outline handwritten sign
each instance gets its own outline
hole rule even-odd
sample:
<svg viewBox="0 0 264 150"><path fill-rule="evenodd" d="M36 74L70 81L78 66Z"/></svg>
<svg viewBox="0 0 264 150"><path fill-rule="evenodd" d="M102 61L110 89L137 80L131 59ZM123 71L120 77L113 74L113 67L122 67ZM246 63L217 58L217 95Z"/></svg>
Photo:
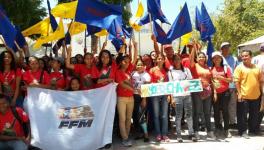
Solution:
<svg viewBox="0 0 264 150"><path fill-rule="evenodd" d="M144 97L148 97L164 95L168 95L175 94L173 95L182 94L195 92L199 92L203 90L200 79L195 79L193 80L186 80L170 82L156 83L151 84L147 84L141 85L141 96Z"/></svg>

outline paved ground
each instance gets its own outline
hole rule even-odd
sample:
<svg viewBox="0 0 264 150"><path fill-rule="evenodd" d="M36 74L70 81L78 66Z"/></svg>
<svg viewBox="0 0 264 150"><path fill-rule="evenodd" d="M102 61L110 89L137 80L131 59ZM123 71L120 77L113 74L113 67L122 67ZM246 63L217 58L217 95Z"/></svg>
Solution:
<svg viewBox="0 0 264 150"><path fill-rule="evenodd" d="M188 140L187 136L184 136L185 135L187 134L187 130L184 130L183 133L183 143L178 143L176 139L176 136L172 130L169 136L172 140L168 143L156 143L154 137L155 136L151 136L151 139L149 143L144 143L143 140L133 140L133 146L129 148L123 147L119 138L114 138L113 144L110 150L176 150L229 150L264 150L264 131L262 136L253 136L248 139L241 138L241 137L237 135L237 131L235 130L231 130L231 132L233 136L232 138L226 138L228 139L221 138L217 140L214 140L206 139L206 133L204 132L199 132L201 136L201 140L197 142L193 142L189 140ZM262 132L264 127L264 124L262 124Z"/></svg>

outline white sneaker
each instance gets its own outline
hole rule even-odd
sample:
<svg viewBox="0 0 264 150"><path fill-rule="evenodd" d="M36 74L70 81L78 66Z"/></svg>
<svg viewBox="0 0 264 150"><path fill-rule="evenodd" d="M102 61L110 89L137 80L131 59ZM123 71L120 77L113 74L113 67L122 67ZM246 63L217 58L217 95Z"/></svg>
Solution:
<svg viewBox="0 0 264 150"><path fill-rule="evenodd" d="M122 141L122 145L126 147L131 147L132 145L132 144L131 140L127 139L123 139Z"/></svg>

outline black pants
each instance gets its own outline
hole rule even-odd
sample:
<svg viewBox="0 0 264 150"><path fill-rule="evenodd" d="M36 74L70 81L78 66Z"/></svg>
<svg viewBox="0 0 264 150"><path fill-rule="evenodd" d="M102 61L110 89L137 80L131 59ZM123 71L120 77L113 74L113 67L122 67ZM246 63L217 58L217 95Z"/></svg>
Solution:
<svg viewBox="0 0 264 150"><path fill-rule="evenodd" d="M241 102L238 102L237 105L237 117L238 131L241 136L248 128L248 129L250 133L254 133L258 132L258 126L259 114L260 104L258 99L254 100L246 100L246 99ZM247 119L247 112L249 113L249 117ZM248 125L247 123L248 121Z"/></svg>
<svg viewBox="0 0 264 150"><path fill-rule="evenodd" d="M226 91L222 93L218 93L217 96L217 101L215 102L213 102L214 114L215 128L218 129L222 129L222 125L221 125L222 123L220 121L220 114L222 111L222 114L224 122L224 130L228 130L229 128L229 112L228 108L230 99L230 93L228 89L227 91Z"/></svg>

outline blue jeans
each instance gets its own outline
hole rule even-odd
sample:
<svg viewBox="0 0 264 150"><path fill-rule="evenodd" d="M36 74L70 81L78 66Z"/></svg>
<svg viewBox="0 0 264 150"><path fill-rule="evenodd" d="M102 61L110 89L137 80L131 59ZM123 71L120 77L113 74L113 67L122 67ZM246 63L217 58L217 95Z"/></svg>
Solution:
<svg viewBox="0 0 264 150"><path fill-rule="evenodd" d="M191 135L194 133L193 128L192 107L192 101L191 96L177 96L179 97L174 97L174 99L176 103L175 111L176 113L176 121L175 119L176 127L176 131L177 135L181 135L181 121L183 113L183 108L185 112L185 117L187 121L188 128L188 132L190 136Z"/></svg>
<svg viewBox="0 0 264 150"><path fill-rule="evenodd" d="M211 113L211 104L212 98L211 96L205 99L201 99L199 93L194 93L193 106L193 123L194 131L197 132L199 131L199 115L203 115L205 119L205 121L207 132L210 132L211 130L211 119L210 121Z"/></svg>
<svg viewBox="0 0 264 150"><path fill-rule="evenodd" d="M0 141L0 150L27 150L28 148L28 147L23 141L19 140L14 140L10 141Z"/></svg>
<svg viewBox="0 0 264 150"><path fill-rule="evenodd" d="M151 98L153 110L154 118L154 126L156 134L159 135L166 136L168 132L168 105L167 96L156 96Z"/></svg>

